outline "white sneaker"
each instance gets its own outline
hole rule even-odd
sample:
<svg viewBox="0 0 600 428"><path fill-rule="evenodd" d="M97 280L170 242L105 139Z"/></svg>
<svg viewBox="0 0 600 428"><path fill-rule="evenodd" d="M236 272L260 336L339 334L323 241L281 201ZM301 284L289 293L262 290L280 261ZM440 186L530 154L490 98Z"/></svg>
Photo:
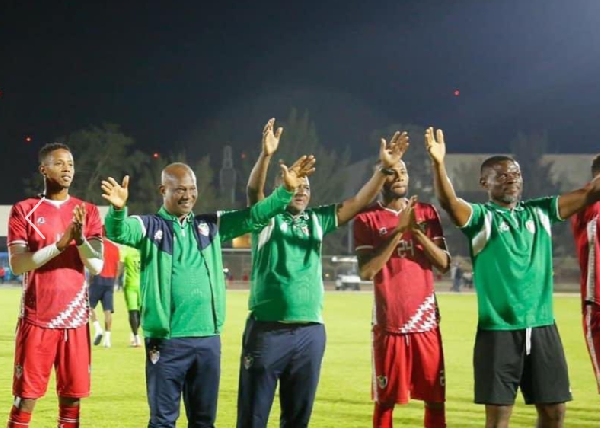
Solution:
<svg viewBox="0 0 600 428"><path fill-rule="evenodd" d="M104 343L104 348L111 348L111 342L109 340L105 340Z"/></svg>

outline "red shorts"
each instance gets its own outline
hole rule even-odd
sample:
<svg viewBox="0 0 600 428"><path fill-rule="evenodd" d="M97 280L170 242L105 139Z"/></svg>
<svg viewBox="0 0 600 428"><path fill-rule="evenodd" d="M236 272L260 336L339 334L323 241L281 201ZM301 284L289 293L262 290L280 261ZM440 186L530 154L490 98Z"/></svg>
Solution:
<svg viewBox="0 0 600 428"><path fill-rule="evenodd" d="M17 397L35 399L44 396L53 366L56 370L57 393L58 397L77 398L89 397L90 387L90 371L91 357L89 329L87 325L72 329L57 329L43 328L21 320L18 325L16 337L15 363L13 379L13 395Z"/></svg>
<svg viewBox="0 0 600 428"><path fill-rule="evenodd" d="M583 320L584 334L588 351L590 355L599 393L600 393L600 306L595 304L588 304L584 307Z"/></svg>
<svg viewBox="0 0 600 428"><path fill-rule="evenodd" d="M405 404L412 398L430 402L445 402L445 385L444 362L441 335L438 327L427 332L407 334L401 334L389 333L375 326L373 330L373 375L372 390L373 398L376 402L386 404Z"/></svg>

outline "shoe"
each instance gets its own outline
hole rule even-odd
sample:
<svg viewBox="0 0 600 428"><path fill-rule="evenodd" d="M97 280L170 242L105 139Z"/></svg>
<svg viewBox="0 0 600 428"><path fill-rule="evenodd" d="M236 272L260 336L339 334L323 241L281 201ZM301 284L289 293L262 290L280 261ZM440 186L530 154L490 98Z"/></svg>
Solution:
<svg viewBox="0 0 600 428"><path fill-rule="evenodd" d="M109 341L105 341L104 344L104 348L111 348L111 343Z"/></svg>
<svg viewBox="0 0 600 428"><path fill-rule="evenodd" d="M101 331L95 333L94 341L93 342L95 346L99 345L101 343L103 336L103 332Z"/></svg>

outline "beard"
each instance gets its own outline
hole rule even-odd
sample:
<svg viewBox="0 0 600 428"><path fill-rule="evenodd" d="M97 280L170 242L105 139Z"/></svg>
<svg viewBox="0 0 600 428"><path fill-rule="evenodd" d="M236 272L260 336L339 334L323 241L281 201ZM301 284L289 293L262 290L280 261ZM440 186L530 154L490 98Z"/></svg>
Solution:
<svg viewBox="0 0 600 428"><path fill-rule="evenodd" d="M395 190L391 188L388 188L384 187L382 192L382 196L386 199L398 199L407 197L408 193L408 189L406 186L403 191L399 189Z"/></svg>
<svg viewBox="0 0 600 428"><path fill-rule="evenodd" d="M521 193L520 193L516 195L509 195L505 194L500 197L499 200L503 202L508 204L518 202L521 198Z"/></svg>

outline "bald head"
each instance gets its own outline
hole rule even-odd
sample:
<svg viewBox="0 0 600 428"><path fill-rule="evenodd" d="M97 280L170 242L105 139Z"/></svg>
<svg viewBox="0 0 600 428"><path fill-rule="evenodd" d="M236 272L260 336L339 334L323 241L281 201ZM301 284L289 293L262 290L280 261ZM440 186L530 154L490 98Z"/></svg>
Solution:
<svg viewBox="0 0 600 428"><path fill-rule="evenodd" d="M160 191L163 196L164 205L169 213L180 218L187 216L192 211L197 199L197 194L196 177L192 169L186 164L179 162L175 162L164 168L161 175L161 182Z"/></svg>
<svg viewBox="0 0 600 428"><path fill-rule="evenodd" d="M177 182L183 179L189 175L193 180L195 184L196 178L195 174L191 168L187 164L180 162L175 162L168 165L162 170L161 179L161 184L164 185L168 182Z"/></svg>

